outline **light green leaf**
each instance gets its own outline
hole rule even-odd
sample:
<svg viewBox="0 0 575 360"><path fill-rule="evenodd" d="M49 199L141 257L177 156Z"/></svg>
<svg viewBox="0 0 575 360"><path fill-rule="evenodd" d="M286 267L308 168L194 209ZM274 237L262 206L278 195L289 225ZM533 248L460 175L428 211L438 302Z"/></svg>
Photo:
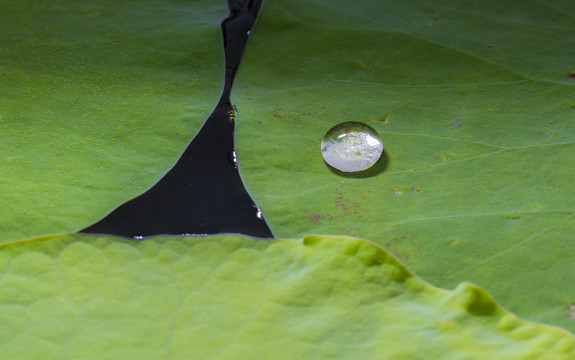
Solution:
<svg viewBox="0 0 575 360"><path fill-rule="evenodd" d="M0 17L0 167L0 230L3 242L48 233L75 232L91 224L125 201L144 192L170 168L216 104L222 87L224 67L220 23L227 15L226 2L205 0L189 2L176 0L81 1L59 0L49 2L36 0L26 1L2 1Z"/></svg>
<svg viewBox="0 0 575 360"><path fill-rule="evenodd" d="M571 182L575 152L575 80L568 73L574 71L575 49L571 43L575 29L575 15L562 1L440 1L433 4L422 1L326 1L270 0L265 3L251 38L235 87L234 100L238 106L237 153L241 171L248 189L278 237L300 237L308 233L345 234L370 238L405 262L425 279L438 286L452 288L462 281L472 281L487 289L509 309L528 319L555 324L575 331L575 288L571 281L574 277L575 189ZM345 121L365 122L380 132L389 161L383 173L367 178L343 177L332 172L320 156L320 140L331 127Z"/></svg>
<svg viewBox="0 0 575 360"><path fill-rule="evenodd" d="M575 337L563 330L521 320L504 310L482 289L465 282L452 291L438 289L422 281L381 248L370 242L349 237L307 236L302 240L283 240L263 241L234 235L200 238L157 238L138 242L109 237L63 235L43 237L0 245L0 345L3 357L11 359L291 359L356 358L359 353L363 359L520 359L531 358L557 360L574 358L575 354Z"/></svg>

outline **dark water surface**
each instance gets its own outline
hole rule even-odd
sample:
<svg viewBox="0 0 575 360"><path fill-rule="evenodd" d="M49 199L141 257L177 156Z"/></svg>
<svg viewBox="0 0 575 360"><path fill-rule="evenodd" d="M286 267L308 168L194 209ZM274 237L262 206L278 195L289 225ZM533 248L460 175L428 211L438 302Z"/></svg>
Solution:
<svg viewBox="0 0 575 360"><path fill-rule="evenodd" d="M273 236L261 213L247 192L240 177L235 160L234 140L235 115L230 100L230 94L234 78L249 34L260 8L262 0L228 0L230 15L222 24L226 67L224 88L218 105L172 169L156 184L145 193L123 204L97 223L80 231L82 233L118 235L138 239L148 236L167 234L172 235L204 235L222 233L238 233L265 238L272 238Z"/></svg>

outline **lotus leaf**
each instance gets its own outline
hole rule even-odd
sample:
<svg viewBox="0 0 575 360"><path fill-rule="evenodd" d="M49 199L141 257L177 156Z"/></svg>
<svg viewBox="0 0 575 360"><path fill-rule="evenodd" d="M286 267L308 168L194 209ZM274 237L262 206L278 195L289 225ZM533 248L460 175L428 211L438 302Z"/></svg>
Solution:
<svg viewBox="0 0 575 360"><path fill-rule="evenodd" d="M39 0L23 1L7 0L2 2L0 18L0 114L0 229L4 241L52 233L75 232L95 222L121 203L144 192L170 168L217 103L223 82L224 65L220 23L227 15L226 1L132 0L118 2L110 0L84 1L57 0L48 2Z"/></svg>
<svg viewBox="0 0 575 360"><path fill-rule="evenodd" d="M575 17L563 1L474 1L444 0L433 3L415 0L397 2L362 0L353 2L343 1L270 0L265 2L243 59L233 98L238 107L237 154L245 184L278 237L300 237L309 233L344 234L369 238L391 252L427 281L451 289L464 280L478 283L510 310L531 320L555 324L575 331L575 288L571 281L575 276L575 187L572 183L575 130L575 48L570 44L575 30ZM332 126L347 121L363 122L378 131L383 141L386 158L383 170L371 177L343 176L331 170L320 154L320 140Z"/></svg>
<svg viewBox="0 0 575 360"><path fill-rule="evenodd" d="M199 238L156 238L137 242L112 237L76 236L50 236L3 244L0 248L0 345L3 357L11 359L283 359L351 359L360 354L363 359L442 359L448 354L450 359L572 359L575 355L575 337L561 329L523 321L503 309L480 288L465 282L452 291L438 289L422 281L378 245L350 237L307 236L302 240L279 240L265 241L234 235Z"/></svg>
<svg viewBox="0 0 575 360"><path fill-rule="evenodd" d="M526 322L503 310L482 289L461 281L474 281L491 292L506 307L530 319L575 329L575 292L572 285L574 193L568 181L573 150L573 50L568 40L575 26L573 18L560 2L499 2L441 1L437 6L415 1L389 3L363 0L356 3L268 0L253 34L234 97L238 107L238 158L243 176L277 236L295 238L311 233L359 235L375 240L381 247L358 239L306 236L303 241L283 240L264 242L232 235L201 239L161 238L135 243L112 237L51 236L16 242L10 241L48 233L73 232L87 226L123 202L143 192L169 169L216 103L224 74L219 23L226 16L225 2L207 1L26 1L7 0L0 15L0 193L0 243L0 348L11 358L183 358L209 356L214 358L263 357L353 357L359 349L369 357L426 358L447 353L466 358L573 358L573 336L559 329ZM382 171L371 177L342 177L322 162L318 142L328 129L344 120L365 122L382 134L386 153ZM456 290L439 290L420 280L388 254L393 254L434 284Z"/></svg>

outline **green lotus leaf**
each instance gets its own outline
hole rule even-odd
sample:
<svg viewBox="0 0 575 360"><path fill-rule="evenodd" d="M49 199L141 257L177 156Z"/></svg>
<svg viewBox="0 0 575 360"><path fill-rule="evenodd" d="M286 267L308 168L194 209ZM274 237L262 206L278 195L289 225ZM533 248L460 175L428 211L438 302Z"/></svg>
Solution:
<svg viewBox="0 0 575 360"><path fill-rule="evenodd" d="M0 230L4 241L51 233L74 232L91 224L125 201L144 192L168 170L208 116L218 100L223 82L223 55L220 22L228 15L225 1L134 0L122 1L103 0L93 1L21 1L7 0L2 2L0 18L0 168Z"/></svg>
<svg viewBox="0 0 575 360"><path fill-rule="evenodd" d="M575 355L575 336L561 329L527 322L504 310L481 288L465 282L452 291L435 288L421 280L379 246L355 237L307 236L302 240L281 240L265 241L234 235L199 238L155 238L138 242L111 237L84 235L55 235L0 245L0 346L4 358L16 359L268 359L355 358L359 354L366 359L427 359L431 358L492 359L572 359Z"/></svg>
<svg viewBox="0 0 575 360"><path fill-rule="evenodd" d="M571 182L575 153L575 77L573 37L575 19L563 1L467 1L443 0L432 4L418 0L395 2L362 0L352 3L345 1L266 0L251 36L235 86L234 100L238 108L237 151L241 173L254 200L258 203L276 236L294 238L310 233L345 234L372 239L432 284L451 289L464 280L479 284L496 297L504 306L523 317L575 330L575 289L570 281L575 277L575 187ZM380 132L387 160L382 171L369 177L344 176L331 170L320 154L320 140L332 126L347 121L363 122Z"/></svg>

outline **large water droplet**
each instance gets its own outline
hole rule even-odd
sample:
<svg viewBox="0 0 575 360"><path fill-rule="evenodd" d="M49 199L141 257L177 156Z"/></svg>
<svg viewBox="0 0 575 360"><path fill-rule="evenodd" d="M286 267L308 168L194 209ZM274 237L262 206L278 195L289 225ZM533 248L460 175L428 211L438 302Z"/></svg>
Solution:
<svg viewBox="0 0 575 360"><path fill-rule="evenodd" d="M368 125L357 122L346 122L335 126L327 132L322 141L321 146L322 155L325 161L334 168L343 172L358 172L369 168L375 164L380 158L383 152L383 145L376 131Z"/></svg>

